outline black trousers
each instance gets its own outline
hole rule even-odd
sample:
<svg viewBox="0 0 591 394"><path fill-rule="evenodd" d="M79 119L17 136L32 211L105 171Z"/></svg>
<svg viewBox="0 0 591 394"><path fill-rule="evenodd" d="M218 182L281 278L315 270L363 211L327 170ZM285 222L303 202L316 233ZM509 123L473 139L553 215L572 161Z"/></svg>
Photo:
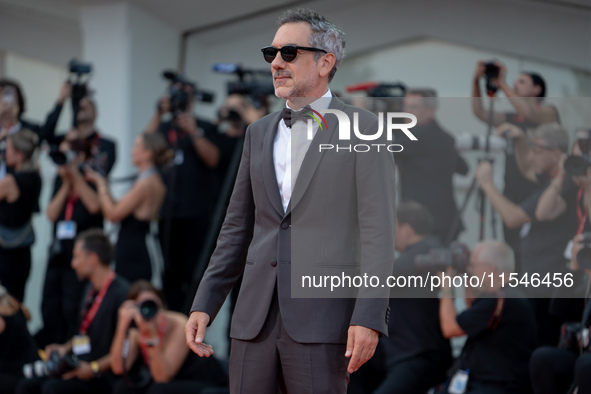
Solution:
<svg viewBox="0 0 591 394"><path fill-rule="evenodd" d="M576 352L568 350L551 347L543 347L536 350L532 356L530 363L530 372L533 389L535 394L566 393L574 381L578 389L578 394L591 394L591 353L587 352L580 356Z"/></svg>
<svg viewBox="0 0 591 394"><path fill-rule="evenodd" d="M304 344L296 342L290 338L283 325L276 294L269 313L260 334L252 340L248 341L232 339L232 346L230 358L230 393L235 394L277 394L279 390L284 393L310 394L314 393L331 394L346 394L349 380L347 369L349 359L344 356L346 348L346 344Z"/></svg>
<svg viewBox="0 0 591 394"><path fill-rule="evenodd" d="M452 359L444 360L439 357L431 355L421 355L398 363L390 368L386 377L374 394L388 394L392 393L401 394L420 394L425 393L431 388L445 382L446 378L446 373L451 363Z"/></svg>
<svg viewBox="0 0 591 394"><path fill-rule="evenodd" d="M51 343L64 343L75 335L79 331L78 320L78 316L80 312L80 303L82 299L85 286L85 282L79 281L73 269L69 266L62 266L48 265L43 292L42 308L41 306L44 325L42 331L36 337L39 346L43 347Z"/></svg>
<svg viewBox="0 0 591 394"><path fill-rule="evenodd" d="M182 309L191 287L191 283L209 223L208 217L199 217L184 219L174 218L170 220L164 219L159 222L159 235L163 251L165 266L163 281L163 289L168 307L172 310L188 313Z"/></svg>
<svg viewBox="0 0 591 394"><path fill-rule="evenodd" d="M107 394L111 393L111 387L105 379L99 378L86 381L80 380L76 378L68 380L64 380L61 378L54 378L48 379L44 378L22 379L16 389L14 394Z"/></svg>

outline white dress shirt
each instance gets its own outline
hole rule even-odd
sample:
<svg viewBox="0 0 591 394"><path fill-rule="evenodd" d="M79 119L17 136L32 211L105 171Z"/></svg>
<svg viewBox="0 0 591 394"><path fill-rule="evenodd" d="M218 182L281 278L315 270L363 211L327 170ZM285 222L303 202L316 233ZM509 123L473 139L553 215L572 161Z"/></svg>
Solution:
<svg viewBox="0 0 591 394"><path fill-rule="evenodd" d="M307 125L304 121L299 120L293 124L291 128L287 127L283 119L279 122L278 131L274 140L274 146L273 155L275 171L279 190L283 205L284 213L287 209L298 174L304 158L311 143L311 139L308 139L307 132ZM311 108L317 111L327 109L332 98L332 94L330 88L321 98L310 104ZM312 121L313 127L313 135L315 135L318 129L316 122ZM286 102L286 107L289 108Z"/></svg>

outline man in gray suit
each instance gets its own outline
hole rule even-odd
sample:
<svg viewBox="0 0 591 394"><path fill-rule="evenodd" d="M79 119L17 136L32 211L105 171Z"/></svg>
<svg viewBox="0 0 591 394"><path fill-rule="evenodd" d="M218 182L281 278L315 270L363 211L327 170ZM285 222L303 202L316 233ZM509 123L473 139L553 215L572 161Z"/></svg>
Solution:
<svg viewBox="0 0 591 394"><path fill-rule="evenodd" d="M322 278L329 274L353 276L367 274L379 276L383 285L394 261L395 173L393 155L387 151L358 153L350 149L320 149L326 147L360 142L357 133L347 141L341 140L336 116L326 116L326 129L316 126L306 134L306 125L299 119L306 105L319 113L339 110L353 120L353 112L358 113L358 130L367 135L374 134L378 127L378 118L369 112L346 105L332 96L328 86L343 56L345 43L340 29L315 12L300 9L287 11L278 21L279 26L271 47L262 48L265 60L271 64L276 96L287 100L287 108L282 112L271 114L252 124L246 132L242 158L230 203L215 251L195 297L186 329L187 343L193 351L201 356L210 356L214 351L203 343L206 328L216 316L232 286L243 271L244 275L231 326L230 384L232 393L277 393L279 389L289 393L346 393L349 375L372 357L380 335L387 335L389 292L387 286L361 286L351 298L346 291L335 292L339 298L330 298L331 290L304 288L302 275Z"/></svg>

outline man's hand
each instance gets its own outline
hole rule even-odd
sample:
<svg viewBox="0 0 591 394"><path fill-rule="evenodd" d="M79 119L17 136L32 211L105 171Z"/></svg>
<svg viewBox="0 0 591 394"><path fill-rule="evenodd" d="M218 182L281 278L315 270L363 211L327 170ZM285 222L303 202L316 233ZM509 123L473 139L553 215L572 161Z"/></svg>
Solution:
<svg viewBox="0 0 591 394"><path fill-rule="evenodd" d="M477 62L476 69L474 75L474 79L476 82L480 80L479 79L485 75L485 62L481 60Z"/></svg>
<svg viewBox="0 0 591 394"><path fill-rule="evenodd" d="M162 115L171 111L171 109L170 96L166 95L159 100L157 108L158 115Z"/></svg>
<svg viewBox="0 0 591 394"><path fill-rule="evenodd" d="M476 170L475 176L479 183L481 187L488 185L493 184L492 167L491 163L486 160L481 161Z"/></svg>
<svg viewBox="0 0 591 394"><path fill-rule="evenodd" d="M187 344L192 351L201 357L208 357L214 354L212 347L203 343L207 326L210 320L210 316L204 312L195 311L191 313L190 317L185 326L186 340Z"/></svg>
<svg viewBox="0 0 591 394"><path fill-rule="evenodd" d="M505 136L512 139L517 139L525 137L525 132L519 127L510 123L506 122L497 127L495 132L498 137L505 138Z"/></svg>
<svg viewBox="0 0 591 394"><path fill-rule="evenodd" d="M578 234L573 238L573 242L571 250L571 259L569 265L569 269L572 271L577 271L581 268L580 267L577 260L577 255L579 251L583 249L584 245L583 241L584 239L584 235L582 234Z"/></svg>
<svg viewBox="0 0 591 394"><path fill-rule="evenodd" d="M356 371L374 355L376 347L377 347L379 338L378 332L372 329L366 327L355 325L350 325L348 332L348 336L345 357L351 358L347 369L350 374Z"/></svg>
<svg viewBox="0 0 591 394"><path fill-rule="evenodd" d="M48 358L53 351L57 351L60 356L61 357L62 357L66 354L68 350L66 346L65 345L57 344L51 344L46 346L45 351L45 352Z"/></svg>
<svg viewBox="0 0 591 394"><path fill-rule="evenodd" d="M79 367L75 369L62 375L62 379L67 380L74 378L77 378L81 380L90 380L94 378L94 373L89 363L85 361L80 361Z"/></svg>
<svg viewBox="0 0 591 394"><path fill-rule="evenodd" d="M177 116L176 123L179 128L194 138L199 136L199 132L198 127L196 123L195 117L189 113L185 112Z"/></svg>
<svg viewBox="0 0 591 394"><path fill-rule="evenodd" d="M72 91L72 87L71 82L67 81L62 84L62 85L59 92L58 98L58 102L60 105L64 105L63 104L67 98L71 96Z"/></svg>

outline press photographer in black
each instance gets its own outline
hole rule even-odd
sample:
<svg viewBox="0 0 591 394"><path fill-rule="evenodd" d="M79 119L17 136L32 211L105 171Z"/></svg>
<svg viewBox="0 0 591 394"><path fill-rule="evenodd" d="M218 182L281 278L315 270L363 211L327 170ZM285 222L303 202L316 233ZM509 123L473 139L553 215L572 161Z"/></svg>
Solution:
<svg viewBox="0 0 591 394"><path fill-rule="evenodd" d="M404 111L415 115L417 119L417 125L411 129L419 141L412 141L404 145L404 151L394 153L400 177L401 201L413 200L425 206L434 217L434 226L433 233L438 236L442 242L455 240L462 229L461 224L448 239L448 234L458 210L454 199L453 186L453 175L457 173L463 175L468 173L468 165L455 149L455 139L441 127L435 117L438 105L437 94L433 89L412 89L407 91L404 100ZM400 136L401 140L408 137Z"/></svg>
<svg viewBox="0 0 591 394"><path fill-rule="evenodd" d="M25 286L31 269L31 247L35 240L32 224L32 216L38 206L38 201L42 183L37 164L38 136L28 129L22 129L6 137L6 163L10 169L9 173L0 180L0 280L11 294L20 302L24 300Z"/></svg>
<svg viewBox="0 0 591 394"><path fill-rule="evenodd" d="M163 173L168 192L162 208L159 231L165 262L164 283L164 291L167 303L171 310L180 311L186 298L193 275L193 270L209 225L210 215L214 205L215 187L215 169L220 163L220 150L217 145L215 128L211 123L195 118L193 112L196 90L195 85L178 75L167 75L172 79L168 94L161 98L156 111L146 128L147 133L157 132L161 133L175 153L173 165ZM164 120L165 115L171 119Z"/></svg>
<svg viewBox="0 0 591 394"><path fill-rule="evenodd" d="M514 82L513 87L509 86L506 81L506 65L496 61L490 62L478 61L473 79L472 92L472 109L475 116L485 123L489 123L489 110L484 107L480 83L485 78L487 82L487 89L501 89L516 111L509 112L492 112L492 126L497 127L505 123L510 123L526 131L542 123L559 122L558 112L552 105L544 104L543 100L546 96L546 83L542 76L534 72L521 72ZM533 192L538 188L536 184L522 175L518 168L514 153L510 148L505 153L504 188L502 194L514 203L520 204ZM504 226L504 233L505 241L518 253L520 246L519 230ZM519 268L519 256L516 256ZM499 136L507 138L506 135Z"/></svg>
<svg viewBox="0 0 591 394"><path fill-rule="evenodd" d="M187 347L183 337L184 327L188 317L184 314L167 310L163 294L148 281L140 280L131 285L128 294L128 299L120 306L116 334L111 347L112 370L115 374L125 376L117 384L114 390L114 394L171 393L199 394L209 387L222 387L227 385L227 377L217 360L213 357L200 358ZM130 341L126 349L125 341ZM125 358L122 356L125 348Z"/></svg>
<svg viewBox="0 0 591 394"><path fill-rule="evenodd" d="M536 331L534 314L528 300L521 297L516 289L506 287L501 289L501 281L485 281L481 288L471 287L466 288L466 310L458 314L454 302L454 292L445 279L441 287L439 313L443 335L447 338L457 337L467 335L467 339L462 351L450 373L451 380L448 386L442 393L507 394L522 394L531 392L529 380L528 363L536 342ZM497 241L485 241L476 245L471 254L467 270L469 275L481 278L483 274L497 276L504 273L506 277L514 271L514 254L507 244ZM455 274L450 267L445 274L449 276Z"/></svg>
<svg viewBox="0 0 591 394"><path fill-rule="evenodd" d="M100 210L99 198L95 187L84 179L84 169L89 166L107 176L114 164L116 152L115 143L103 137L96 131L95 123L97 115L95 103L87 96L80 100L76 128L72 128L67 134L50 138L51 148L50 156L58 166L58 174L54 181L52 197L46 211L47 218L53 223L53 239L50 248L43 292L42 307L44 326L35 336L38 344L42 346L52 343L63 343L76 333L76 318L79 312L79 301L83 294L84 285L77 277L71 266L72 252L76 236L89 228L103 228L103 217ZM58 99L53 112L56 125L64 103L71 96L72 88L70 82L65 82L60 90Z"/></svg>
<svg viewBox="0 0 591 394"><path fill-rule="evenodd" d="M126 299L129 284L117 275L109 267L113 257L113 247L100 229L90 229L77 236L71 264L79 279L88 282L86 294L77 321L79 325L78 333L64 344L50 344L44 349L49 358L59 355L58 360L69 360L58 364L58 370L47 371L51 376L36 376L21 381L16 388L16 394L28 394L35 393L52 394L111 393L114 377L111 372L110 346L116 330L118 308Z"/></svg>
<svg viewBox="0 0 591 394"><path fill-rule="evenodd" d="M552 186L561 172L562 161L569 147L567 132L557 123L541 124L533 130L528 138L523 130L516 126L508 124L500 125L498 133L507 133L514 140L515 152L519 169L525 177L538 185L537 189L520 204L515 204L499 192L493 182L491 164L487 161L481 162L475 174L480 185L493 207L508 228L521 229L521 244L520 249L522 274L539 273L543 278L547 273L564 272L565 264L564 252L569 241L576 232L578 224L576 204L576 188L570 188L564 196L565 208L559 215L546 215L540 209L541 198L548 187ZM558 318L549 314L550 299L538 289L528 288L528 293L535 296L536 314L540 344L555 345L557 341L561 322Z"/></svg>
<svg viewBox="0 0 591 394"><path fill-rule="evenodd" d="M585 292L585 306L580 321L565 324L562 329L560 342L557 348L548 346L537 349L532 356L530 363L531 380L535 394L573 393L572 389L577 388L577 394L591 394L591 354L589 346L589 333L588 329L591 325L591 306L589 288L591 282L590 233L576 235L573 240L572 257L569 263L569 267L572 272L584 274Z"/></svg>
<svg viewBox="0 0 591 394"><path fill-rule="evenodd" d="M439 318L439 301L436 297L412 298L413 289L391 288L389 336L379 339L384 354L387 371L387 377L373 394L385 394L389 393L408 394L424 393L446 380L446 372L451 365L452 359L450 343L442 334ZM395 249L401 253L394 263L394 275L418 275L427 274L425 269L417 269L416 256L428 254L432 250L444 247L437 237L432 235L433 225L433 217L425 207L414 201L405 201L398 205L396 214Z"/></svg>

